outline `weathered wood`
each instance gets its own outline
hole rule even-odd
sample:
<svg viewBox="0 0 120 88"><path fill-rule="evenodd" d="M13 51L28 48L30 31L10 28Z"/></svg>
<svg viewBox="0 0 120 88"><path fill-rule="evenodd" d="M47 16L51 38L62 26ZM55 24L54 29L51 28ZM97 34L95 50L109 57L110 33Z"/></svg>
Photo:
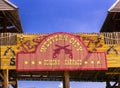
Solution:
<svg viewBox="0 0 120 88"><path fill-rule="evenodd" d="M3 77L2 73L0 73L0 77L1 77L3 81L4 79L4 75Z"/></svg>
<svg viewBox="0 0 120 88"><path fill-rule="evenodd" d="M17 37L15 33L14 34L12 33L0 33L0 45L16 45L17 43Z"/></svg>
<svg viewBox="0 0 120 88"><path fill-rule="evenodd" d="M90 43L89 39L93 41L95 42L91 42L89 46L88 50L92 52L95 47L95 43L97 40L98 35L100 35L101 39L99 43L98 43L98 47L100 42L101 45L102 43L102 47L100 47L99 46L96 51L101 52L107 52L107 51L111 46L115 46L114 47L110 49L109 54L107 54L107 66L110 67L120 67L120 62L119 64L120 58L119 60L120 56L120 53L119 55L120 49L120 44L119 46L120 41L119 43L120 39L120 33L117 32L113 33L105 33L89 34L91 33L87 34L76 34L82 38L83 37L87 38L89 40L86 40L84 41L85 45L88 45L89 41ZM7 33L0 33L0 38L1 36L0 43L2 45L1 48L1 56L2 60L1 65L5 65L4 62L8 62L5 64L8 64L7 66L9 66L9 63L10 58L7 57L9 56L10 57L14 57L12 56L11 56L12 54L10 50L9 52L6 57L5 55L4 57L4 54L7 49L7 47L10 48L15 51L15 53L19 52L18 48L20 48L20 46L22 43L23 42L25 42L29 40L30 41L30 45L34 45L36 44L33 41L33 39L39 37L38 39L42 38L42 36L47 35L49 34L22 34ZM22 42L20 41L21 35L22 35ZM31 49L28 50L31 52L35 49L33 49L29 50ZM24 43L24 47L28 47L25 45ZM33 46L29 46L31 47ZM13 56L15 57L17 56Z"/></svg>
<svg viewBox="0 0 120 88"><path fill-rule="evenodd" d="M3 82L3 88L8 88L9 86L9 70L7 69L5 70L3 70L4 79Z"/></svg>
<svg viewBox="0 0 120 88"><path fill-rule="evenodd" d="M18 12L18 7L13 4L7 0L0 0L0 14L1 14L0 18L1 22L0 22L2 29L0 31L2 33L8 32L15 33L22 33L23 32L20 20ZM9 28L10 26L14 26L14 28Z"/></svg>
<svg viewBox="0 0 120 88"><path fill-rule="evenodd" d="M63 82L63 88L70 88L69 75L69 71L65 71L64 73Z"/></svg>
<svg viewBox="0 0 120 88"><path fill-rule="evenodd" d="M115 82L112 86L110 82L111 81L106 81L106 88L120 88L117 86L118 82Z"/></svg>
<svg viewBox="0 0 120 88"><path fill-rule="evenodd" d="M0 0L0 10L14 10L15 9L12 5L8 4L5 0Z"/></svg>
<svg viewBox="0 0 120 88"><path fill-rule="evenodd" d="M87 48L89 52L90 51L93 52L107 52L108 49L112 46L114 46L109 52L108 54L106 53L107 61L108 70L109 69L113 68L117 68L119 69L120 65L120 58L119 60L120 56L120 46L119 42L120 37L120 33L117 33L117 32L113 34L111 33L102 33L98 34L100 33L92 34L91 33L83 34L85 33L81 34L83 33L77 34L73 34L79 36L81 40L81 42L82 40L86 46L88 45L89 41L90 42L89 48L88 46ZM45 36L49 34L22 34L6 33L2 33L0 34L1 36L1 40L2 38L1 42L2 44L0 48L1 50L0 54L1 56L1 69L9 69L9 70L11 69L16 70L16 65L12 66L11 64L10 66L10 61L11 57L14 57L16 62L16 55L19 51L20 52L22 45L30 52L32 52L35 50L33 49L29 49L27 45L25 45L25 42L28 41L30 42L30 47L33 47L31 46L38 44L35 42L33 42L33 39L38 39L37 41L41 39ZM93 73L87 74L87 72L79 71L77 74L78 78L79 77L78 79L74 79L75 75L74 76L72 72L72 76L70 74L70 78L71 77L74 77L69 79L76 80L81 80L81 78L84 80L90 80L90 79L94 81L94 80L98 80L99 79L98 76L101 77L101 74L98 70L98 72L96 71L94 72L93 70ZM102 44L102 47L100 47L96 48L96 51L93 51L94 47L95 48L95 44L97 40L98 42L98 38L99 34L101 39L100 41L96 46L99 46L99 44ZM113 77L114 79L115 75L118 75L119 73L119 71L120 70L115 71L111 70L113 71L109 71L114 73L108 73L104 74L107 75L111 74L110 75L114 74ZM7 50L9 51L4 56L6 50L9 48L12 48L10 49L14 50L15 54L15 56L11 50ZM117 55L114 49L115 49L119 52L118 53ZM13 44L12 42L11 44L12 40L16 43ZM83 41L83 38L83 37L87 39ZM16 38L15 40L13 36L17 37ZM113 36L116 36L114 40ZM87 79L86 77L91 77ZM22 41L20 41L21 39L22 36ZM114 42L115 39L117 42ZM91 43L90 41L90 39L92 41ZM90 78L93 77L93 79ZM3 43L8 43L6 44ZM86 76L85 78L83 77ZM47 78L42 78L45 79ZM53 78L48 78L51 79ZM29 44L28 42L27 44ZM59 76L61 76L60 74ZM37 79L39 79L38 77ZM101 79L103 78L99 78ZM117 37L117 40L116 39Z"/></svg>
<svg viewBox="0 0 120 88"><path fill-rule="evenodd" d="M18 88L18 81L16 77L16 81L12 83L11 84L13 88Z"/></svg>

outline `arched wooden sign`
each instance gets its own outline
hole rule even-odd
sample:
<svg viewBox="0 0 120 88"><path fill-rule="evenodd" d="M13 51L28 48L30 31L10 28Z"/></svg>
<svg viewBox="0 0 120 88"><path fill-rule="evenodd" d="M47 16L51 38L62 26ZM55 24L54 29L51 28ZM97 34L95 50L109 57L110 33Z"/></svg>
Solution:
<svg viewBox="0 0 120 88"><path fill-rule="evenodd" d="M31 52L21 52L17 54L17 70L20 71L51 71L58 70L105 70L107 69L106 60L106 56L104 52L88 52L87 48L86 47L83 42L83 41L80 40L80 37L77 36L72 34L61 32L56 33L50 34L44 37L40 41L36 48L35 52L29 53Z"/></svg>

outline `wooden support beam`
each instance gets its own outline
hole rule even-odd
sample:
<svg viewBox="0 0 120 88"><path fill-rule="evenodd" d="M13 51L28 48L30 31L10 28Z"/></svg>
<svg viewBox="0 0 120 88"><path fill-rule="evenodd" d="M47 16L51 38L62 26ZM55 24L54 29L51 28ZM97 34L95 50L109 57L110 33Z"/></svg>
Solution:
<svg viewBox="0 0 120 88"><path fill-rule="evenodd" d="M10 70L6 69L4 70L3 71L4 78L3 83L3 88L8 88L9 86L9 71Z"/></svg>
<svg viewBox="0 0 120 88"><path fill-rule="evenodd" d="M80 72L79 77L81 78L84 73L82 72Z"/></svg>
<svg viewBox="0 0 120 88"><path fill-rule="evenodd" d="M15 84L12 84L12 87L14 88L18 88L18 80L16 78Z"/></svg>
<svg viewBox="0 0 120 88"><path fill-rule="evenodd" d="M99 73L98 71L97 71L94 77L96 80Z"/></svg>
<svg viewBox="0 0 120 88"><path fill-rule="evenodd" d="M0 73L0 78L1 76L2 80L4 80L4 76Z"/></svg>
<svg viewBox="0 0 120 88"><path fill-rule="evenodd" d="M69 77L69 71L65 71L64 73L63 82L63 88L70 88Z"/></svg>
<svg viewBox="0 0 120 88"><path fill-rule="evenodd" d="M120 75L120 72L106 72L106 75Z"/></svg>
<svg viewBox="0 0 120 88"><path fill-rule="evenodd" d="M119 74L118 81L118 88L120 88L120 76Z"/></svg>
<svg viewBox="0 0 120 88"><path fill-rule="evenodd" d="M9 84L16 85L16 81L9 81ZM0 82L0 84L4 85L3 84L3 82Z"/></svg>
<svg viewBox="0 0 120 88"><path fill-rule="evenodd" d="M16 81L15 88L18 88L18 80L16 78Z"/></svg>
<svg viewBox="0 0 120 88"><path fill-rule="evenodd" d="M16 83L16 81L9 81L9 84L15 85Z"/></svg>
<svg viewBox="0 0 120 88"><path fill-rule="evenodd" d="M115 87L119 88L117 86L118 82L116 82L112 85L111 86L110 81L107 81L106 84L106 88L117 88Z"/></svg>
<svg viewBox="0 0 120 88"><path fill-rule="evenodd" d="M0 84L4 85L3 84L3 82L0 82Z"/></svg>
<svg viewBox="0 0 120 88"><path fill-rule="evenodd" d="M118 82L115 82L113 86L111 87L114 88L117 86Z"/></svg>
<svg viewBox="0 0 120 88"><path fill-rule="evenodd" d="M109 81L106 81L106 88L111 88L111 85Z"/></svg>
<svg viewBox="0 0 120 88"><path fill-rule="evenodd" d="M6 18L11 24L16 26L16 30L21 33L23 31L19 29L21 29L20 24L18 20L16 20L17 18L16 17L12 15L12 12L8 13L10 12L6 12L2 11L2 12Z"/></svg>

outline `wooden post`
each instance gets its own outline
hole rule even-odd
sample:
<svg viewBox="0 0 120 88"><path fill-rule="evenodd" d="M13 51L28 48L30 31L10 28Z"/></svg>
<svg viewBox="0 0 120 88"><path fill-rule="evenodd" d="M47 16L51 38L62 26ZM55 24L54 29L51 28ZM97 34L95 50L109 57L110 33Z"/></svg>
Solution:
<svg viewBox="0 0 120 88"><path fill-rule="evenodd" d="M70 88L69 77L69 71L65 71L64 73L63 82L63 88Z"/></svg>
<svg viewBox="0 0 120 88"><path fill-rule="evenodd" d="M118 88L120 88L120 76L119 74L118 81Z"/></svg>
<svg viewBox="0 0 120 88"><path fill-rule="evenodd" d="M14 88L18 88L18 80L17 79L11 83L11 86Z"/></svg>
<svg viewBox="0 0 120 88"><path fill-rule="evenodd" d="M106 81L106 88L111 88L111 85L109 81Z"/></svg>
<svg viewBox="0 0 120 88"><path fill-rule="evenodd" d="M8 88L9 86L9 71L10 70L6 69L4 70L3 71L4 78L3 83L3 88Z"/></svg>
<svg viewBox="0 0 120 88"><path fill-rule="evenodd" d="M15 88L18 88L18 80L16 78L16 81Z"/></svg>
<svg viewBox="0 0 120 88"><path fill-rule="evenodd" d="M16 78L15 85L14 84L13 88L18 88L18 80Z"/></svg>
<svg viewBox="0 0 120 88"><path fill-rule="evenodd" d="M106 88L120 88L118 82L117 80L113 85L112 84L111 86L110 81L107 81L106 84ZM117 85L118 83L118 87Z"/></svg>

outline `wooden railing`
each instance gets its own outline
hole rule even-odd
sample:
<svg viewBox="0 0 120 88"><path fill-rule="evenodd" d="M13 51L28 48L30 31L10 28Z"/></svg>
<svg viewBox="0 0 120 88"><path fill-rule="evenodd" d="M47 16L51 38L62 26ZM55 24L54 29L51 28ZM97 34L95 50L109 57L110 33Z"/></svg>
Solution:
<svg viewBox="0 0 120 88"><path fill-rule="evenodd" d="M112 32L110 33L101 33L105 36L104 37L105 44L120 44L120 32Z"/></svg>
<svg viewBox="0 0 120 88"><path fill-rule="evenodd" d="M0 33L0 45L16 45L17 43L17 34L15 33ZM104 40L105 44L120 44L120 32L108 32L110 33L106 32L108 33L104 32L106 33L97 33L99 36L99 34L104 36ZM80 32L80 34L81 34L81 33ZM89 33L88 34L89 36ZM91 33L90 34L91 36ZM93 35L94 35L94 34L93 33Z"/></svg>
<svg viewBox="0 0 120 88"><path fill-rule="evenodd" d="M0 45L16 45L17 43L17 34L13 33L0 33Z"/></svg>

